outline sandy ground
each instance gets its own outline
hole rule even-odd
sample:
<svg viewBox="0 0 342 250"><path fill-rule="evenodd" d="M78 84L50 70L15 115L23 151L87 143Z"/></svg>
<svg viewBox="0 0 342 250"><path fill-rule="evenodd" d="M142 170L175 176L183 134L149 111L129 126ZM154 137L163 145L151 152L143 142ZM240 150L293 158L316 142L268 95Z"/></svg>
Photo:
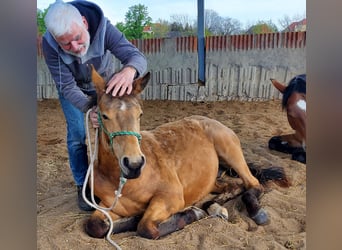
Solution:
<svg viewBox="0 0 342 250"><path fill-rule="evenodd" d="M292 184L289 188L282 188L273 184L268 188L261 200L261 204L267 211L271 220L270 224L263 226L258 226L248 217L239 197L224 204L229 213L229 221L218 218L205 218L190 225L181 230L171 234L158 240L150 240L139 237L135 232L129 232L113 235L112 239L123 249L239 249L306 249L306 165L290 160L290 155L268 150L267 143L271 136L292 132L287 122L286 115L281 109L280 100L263 102L216 102L200 103L161 101L145 101L143 106L142 129L151 129L158 125L183 117L194 114L204 115L216 119L234 130L240 138L247 162L252 162L260 166L276 165L284 168ZM92 239L84 232L83 225L90 213L79 211L76 201L76 191L69 167L66 146L65 120L57 99L38 101L37 142L37 201L37 219L38 249L115 249L106 239Z"/></svg>

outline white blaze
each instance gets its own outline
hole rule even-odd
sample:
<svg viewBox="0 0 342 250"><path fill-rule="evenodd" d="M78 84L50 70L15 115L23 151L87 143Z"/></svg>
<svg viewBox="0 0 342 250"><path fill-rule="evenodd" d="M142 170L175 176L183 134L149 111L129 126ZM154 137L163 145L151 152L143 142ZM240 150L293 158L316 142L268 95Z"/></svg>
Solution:
<svg viewBox="0 0 342 250"><path fill-rule="evenodd" d="M120 109L121 111L125 111L127 107L125 102L122 101L121 104Z"/></svg>
<svg viewBox="0 0 342 250"><path fill-rule="evenodd" d="M299 100L297 103L297 105L298 107L306 112L306 101L302 100Z"/></svg>

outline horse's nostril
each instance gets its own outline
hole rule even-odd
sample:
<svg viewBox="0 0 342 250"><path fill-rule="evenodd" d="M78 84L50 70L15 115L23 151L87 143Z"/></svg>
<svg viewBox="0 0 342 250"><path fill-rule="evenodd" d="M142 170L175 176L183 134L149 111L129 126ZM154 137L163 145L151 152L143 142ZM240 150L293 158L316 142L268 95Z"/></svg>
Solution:
<svg viewBox="0 0 342 250"><path fill-rule="evenodd" d="M141 165L142 167L145 163L145 156L141 156Z"/></svg>
<svg viewBox="0 0 342 250"><path fill-rule="evenodd" d="M143 156L141 156L140 160L134 161L130 160L129 157L123 157L122 162L125 167L131 169L135 169L143 167L145 163L145 157Z"/></svg>
<svg viewBox="0 0 342 250"><path fill-rule="evenodd" d="M123 159L123 163L125 167L129 167L129 158L128 157L124 157Z"/></svg>

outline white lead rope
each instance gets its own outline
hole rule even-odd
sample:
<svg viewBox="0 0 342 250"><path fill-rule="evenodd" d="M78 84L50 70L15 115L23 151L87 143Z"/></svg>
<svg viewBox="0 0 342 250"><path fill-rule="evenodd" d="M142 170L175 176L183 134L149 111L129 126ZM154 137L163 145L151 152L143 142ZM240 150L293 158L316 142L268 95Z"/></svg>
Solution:
<svg viewBox="0 0 342 250"><path fill-rule="evenodd" d="M98 145L98 128L95 129L94 152L92 152L92 146L89 129L89 116L91 109L89 109L86 114L86 127L88 146L90 158L90 162L85 179L82 191L82 195L87 204L96 209L100 211L106 216L110 223L110 228L105 238L115 247L119 250L121 250L120 246L113 241L110 236L111 236L113 229L113 222L111 217L108 212L113 209L121 195L121 191L126 180L122 180L120 177L120 182L119 187L117 191L115 191L115 200L110 208L99 206L96 202L94 196L94 163L96 159L97 155ZM86 196L86 187L89 180L89 176L90 178L91 201L90 202Z"/></svg>

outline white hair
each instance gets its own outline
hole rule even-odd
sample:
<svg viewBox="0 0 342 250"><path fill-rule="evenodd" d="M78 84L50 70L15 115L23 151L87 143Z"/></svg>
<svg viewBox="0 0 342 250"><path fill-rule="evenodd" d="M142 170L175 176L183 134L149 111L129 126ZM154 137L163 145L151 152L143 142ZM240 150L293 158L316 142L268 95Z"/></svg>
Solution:
<svg viewBox="0 0 342 250"><path fill-rule="evenodd" d="M80 13L77 8L72 5L68 3L64 3L63 1L58 0L49 6L48 11L44 19L47 30L55 37L57 37L65 34L71 32L71 28L73 23L77 24L81 26L83 25L82 17Z"/></svg>

